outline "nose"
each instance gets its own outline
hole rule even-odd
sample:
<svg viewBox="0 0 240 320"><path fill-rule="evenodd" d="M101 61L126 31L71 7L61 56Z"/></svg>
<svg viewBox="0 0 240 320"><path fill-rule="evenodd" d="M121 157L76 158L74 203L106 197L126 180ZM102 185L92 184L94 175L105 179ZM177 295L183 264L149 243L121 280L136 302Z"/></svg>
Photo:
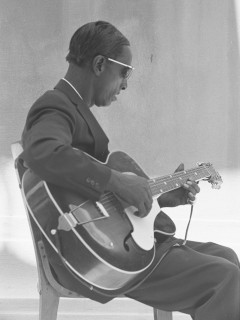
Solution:
<svg viewBox="0 0 240 320"><path fill-rule="evenodd" d="M123 79L122 83L121 84L121 90L126 90L128 86L127 81L127 79Z"/></svg>

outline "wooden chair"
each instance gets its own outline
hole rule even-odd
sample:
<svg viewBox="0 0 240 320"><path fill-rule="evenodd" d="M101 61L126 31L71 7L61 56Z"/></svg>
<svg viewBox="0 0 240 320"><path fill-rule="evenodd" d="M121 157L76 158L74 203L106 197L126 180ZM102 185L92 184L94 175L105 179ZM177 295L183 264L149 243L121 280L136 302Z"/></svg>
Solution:
<svg viewBox="0 0 240 320"><path fill-rule="evenodd" d="M39 320L56 320L58 311L59 301L61 297L70 298L81 298L82 296L76 293L65 288L56 281L52 273L52 271L48 261L43 242L41 239L40 231L31 217L28 211L25 203L24 203L27 215L33 241L36 259L38 275L39 308ZM11 145L12 156L13 156L16 173L18 180L20 189L22 190L21 179L24 172L24 167L19 166L18 157L22 151L22 147L20 143L16 142ZM172 312L168 312L160 310L154 308L153 311L154 316L154 320L172 320Z"/></svg>

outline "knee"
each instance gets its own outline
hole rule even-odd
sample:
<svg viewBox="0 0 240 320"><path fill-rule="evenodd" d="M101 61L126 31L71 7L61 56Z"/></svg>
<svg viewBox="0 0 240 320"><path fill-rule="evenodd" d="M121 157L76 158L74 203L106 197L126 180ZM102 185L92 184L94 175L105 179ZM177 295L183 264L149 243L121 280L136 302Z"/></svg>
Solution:
<svg viewBox="0 0 240 320"><path fill-rule="evenodd" d="M215 246L215 253L214 255L221 257L229 261L234 264L240 268L240 265L238 257L235 251L232 249L228 247L215 244L211 244Z"/></svg>
<svg viewBox="0 0 240 320"><path fill-rule="evenodd" d="M218 266L219 270L219 274L222 280L223 281L227 283L229 282L233 283L238 284L240 277L240 271L239 267L235 264L225 260L221 260L221 261Z"/></svg>
<svg viewBox="0 0 240 320"><path fill-rule="evenodd" d="M225 246L226 250L226 259L230 261L240 268L240 265L238 256L234 250L230 248L226 247Z"/></svg>

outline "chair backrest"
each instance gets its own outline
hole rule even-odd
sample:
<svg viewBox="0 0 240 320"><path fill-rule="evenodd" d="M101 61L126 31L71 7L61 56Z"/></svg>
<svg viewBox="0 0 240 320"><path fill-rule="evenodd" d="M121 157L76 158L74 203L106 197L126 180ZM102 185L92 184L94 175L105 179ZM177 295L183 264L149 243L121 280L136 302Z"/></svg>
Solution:
<svg viewBox="0 0 240 320"><path fill-rule="evenodd" d="M41 260L38 248L38 243L41 239L40 232L32 219L28 211L26 204L24 200L26 198L22 197L29 224L30 229L33 242L36 260L38 273L38 279L41 279L42 273L42 267ZM27 169L24 165L23 161L20 160L19 157L23 150L22 146L20 142L16 142L11 144L11 150L14 162L14 165L16 174L21 192L22 194L22 178L24 173ZM40 282L39 285L40 287Z"/></svg>
<svg viewBox="0 0 240 320"><path fill-rule="evenodd" d="M19 157L23 150L22 146L20 142L16 142L11 144L11 148L12 154L14 161L14 165L16 173L16 174L21 192L22 192L22 177L24 173L27 169L24 165L23 161L20 160ZM39 231L32 221L28 211L27 208L26 204L24 200L24 197L22 197L26 211L29 224L35 251L36 258L38 270L39 270L39 264L37 244L38 241L41 240L40 236Z"/></svg>
<svg viewBox="0 0 240 320"><path fill-rule="evenodd" d="M41 288L49 284L56 292L60 297L80 297L77 293L71 291L61 286L55 279L52 273L51 268L48 261L43 242L41 232L37 226L28 210L27 206L25 202L25 197L22 197L24 204L28 220L32 238L33 242L36 260L38 273L38 281L39 291L43 289ZM14 161L15 170L18 180L19 186L22 193L22 178L24 173L27 169L23 161L19 157L23 150L22 146L20 142L16 142L11 144L11 150Z"/></svg>

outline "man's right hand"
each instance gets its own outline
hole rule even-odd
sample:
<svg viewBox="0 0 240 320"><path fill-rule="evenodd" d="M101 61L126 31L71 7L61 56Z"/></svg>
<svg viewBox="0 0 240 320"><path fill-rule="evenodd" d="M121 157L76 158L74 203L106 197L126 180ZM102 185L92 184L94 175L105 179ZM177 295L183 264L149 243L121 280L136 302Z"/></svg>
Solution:
<svg viewBox="0 0 240 320"><path fill-rule="evenodd" d="M111 176L107 186L107 190L112 192L116 194L119 198L138 209L137 216L141 217L145 217L150 211L152 207L152 201L153 203L152 195L149 184L147 179L133 174L121 173L115 170L111 170Z"/></svg>

